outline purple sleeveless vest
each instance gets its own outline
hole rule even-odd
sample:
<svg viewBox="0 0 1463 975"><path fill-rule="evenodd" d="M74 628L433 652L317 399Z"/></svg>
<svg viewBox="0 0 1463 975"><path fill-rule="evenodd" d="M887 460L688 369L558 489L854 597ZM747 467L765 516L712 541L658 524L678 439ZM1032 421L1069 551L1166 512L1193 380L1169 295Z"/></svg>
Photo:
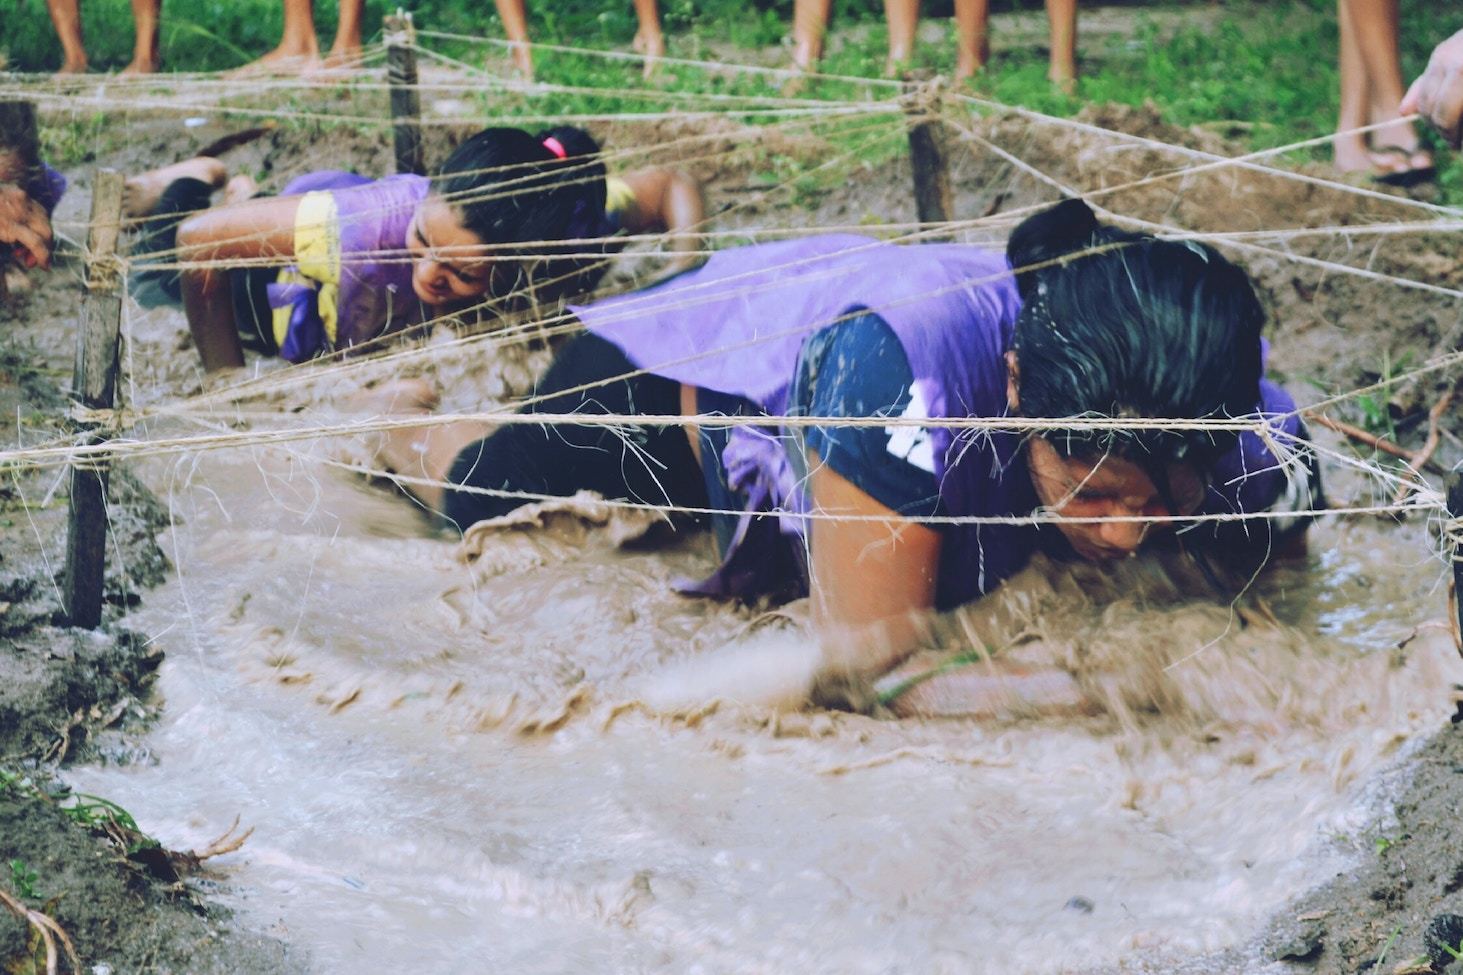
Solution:
<svg viewBox="0 0 1463 975"><path fill-rule="evenodd" d="M333 343L326 332L318 304L321 288L308 283L276 283L268 287L271 307L291 309L290 325L279 354L291 362L301 362L330 349L346 348L424 321L428 312L411 287L412 267L406 252L408 227L428 190L427 178L406 173L375 180L347 172L323 171L300 176L284 186L283 195L331 191L336 209L340 272L334 296L337 328Z"/></svg>
<svg viewBox="0 0 1463 975"><path fill-rule="evenodd" d="M650 290L572 309L591 331L617 344L636 365L677 381L750 399L772 415L785 413L789 388L802 346L809 337L848 315L869 310L890 324L908 357L916 385L932 417L1002 416L1007 412L1005 353L1020 302L1005 257L964 245L899 246L857 236L839 234L719 251L703 267ZM1010 472L1020 441L1012 434L963 431L932 424L929 429L942 501L949 515L1003 515L1031 508L1024 468ZM940 577L941 605L956 604L985 592L1024 563L1030 547L1019 540L1020 526L959 526L946 534ZM734 485L760 480L769 508L796 511L801 505L779 443L739 427L725 453L741 469L728 471ZM801 530L801 518L786 521Z"/></svg>
<svg viewBox="0 0 1463 975"><path fill-rule="evenodd" d="M1005 360L1020 302L1004 256L961 245L899 246L851 235L835 235L731 249L715 253L704 266L648 290L572 309L589 330L617 344L635 365L680 382L750 399L772 415L786 413L788 393L804 341L845 316L870 311L884 318L899 338L930 417L997 417L1007 415ZM986 517L1029 514L1036 502L1015 432L958 430L931 424L929 428L941 500L948 515ZM988 592L1023 565L1039 542L1031 525L953 525L944 535L937 600L941 607L955 606ZM773 438L739 427L723 453L730 483L746 492L754 510L797 512L803 505L782 445L790 438ZM1287 480L1258 437L1248 433L1214 468L1205 511L1263 510L1281 494ZM732 549L717 576L692 591L730 595L776 588L746 576L757 572L756 562L726 573L737 553ZM1266 380L1261 385L1260 413L1282 414L1276 428L1293 437L1301 431L1293 400ZM787 518L783 530L804 530L804 519Z"/></svg>

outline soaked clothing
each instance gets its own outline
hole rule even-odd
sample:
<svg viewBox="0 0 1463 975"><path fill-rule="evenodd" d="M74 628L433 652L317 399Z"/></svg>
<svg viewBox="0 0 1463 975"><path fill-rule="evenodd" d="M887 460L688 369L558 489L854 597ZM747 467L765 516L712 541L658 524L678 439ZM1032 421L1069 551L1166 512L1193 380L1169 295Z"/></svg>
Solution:
<svg viewBox="0 0 1463 975"><path fill-rule="evenodd" d="M52 214L59 203L67 188L68 184L66 178L58 171L43 162L41 168L41 177L37 182L37 186L30 188L33 199L45 209L48 214Z"/></svg>
<svg viewBox="0 0 1463 975"><path fill-rule="evenodd" d="M789 413L792 388L807 339L839 322L870 313L878 315L899 340L912 376L909 407L926 417L1002 416L1006 411L1004 350L1008 347L1020 300L1003 255L950 244L903 247L852 235L829 235L721 251L700 268L646 291L574 309L590 330L615 342L635 364L686 383L751 400L766 415ZM736 597L778 588L781 582L759 568L780 563L768 553L779 545L800 545L805 525L802 456L791 431L739 428L731 432L722 460L730 482L745 499L743 524L721 570L696 591ZM933 424L925 430L940 501L950 516L981 516L1031 510L1030 485L1006 473L1019 453L1019 438L1003 432L973 434ZM1014 525L970 525L946 534L937 594L940 605L957 605L987 591L1023 565L1031 547ZM765 530L775 520L782 540Z"/></svg>
<svg viewBox="0 0 1463 975"><path fill-rule="evenodd" d="M538 412L606 411L605 396L617 406L653 413L678 411L677 383L698 387L698 413L769 416L766 425L701 423L703 490L707 506L731 513L712 519L724 562L713 575L683 591L736 598L793 592L806 583L805 538L809 452L880 503L913 518L937 515L995 518L1027 515L1037 505L1017 433L962 430L938 424L941 417L1006 416L1006 351L1019 304L1004 258L964 246L900 247L857 237L823 237L720 252L703 267L646 291L575 309L597 340L571 343L573 368L556 362L541 393L642 368L669 382L643 385L644 376L615 382L534 407ZM665 428L631 429L631 448L595 427L508 427L462 452L453 470L455 484L486 476L496 485L534 484L538 493L567 494L586 486L612 497L678 504L699 492L673 473L682 438L664 436ZM1022 524L936 524L942 540L936 602L951 607L988 592L1023 565L1034 550L1065 547L1059 531ZM1203 512L1260 512L1280 501L1299 511L1310 507L1303 483L1280 468L1261 439L1248 431L1211 468ZM1278 443L1304 436L1288 395L1263 381L1258 412L1272 415ZM929 418L927 426L777 425L779 415ZM1269 536L1269 522L1191 528L1223 538ZM449 513L461 525L485 515L450 492ZM591 481L569 473L585 464L573 450L598 450Z"/></svg>
<svg viewBox="0 0 1463 975"><path fill-rule="evenodd" d="M271 332L283 358L295 362L364 343L425 321L433 312L417 298L411 284L412 266L407 248L408 229L430 186L427 178L406 173L375 180L347 172L325 171L302 176L285 185L284 195L301 195L294 226L294 264L278 272L278 279L270 285Z"/></svg>
<svg viewBox="0 0 1463 975"><path fill-rule="evenodd" d="M300 195L293 231L295 262L286 268L248 268L233 272L237 325L248 346L298 363L326 353L357 346L426 321L437 312L417 298L411 283L413 266L407 249L410 224L430 188L427 178L406 173L376 180L344 171L321 171L300 176L283 187L283 195ZM182 179L169 186L144 231L142 254L174 249L178 222L188 213L207 207L213 189L196 180ZM608 237L618 232L623 209L634 202L634 194L622 180L610 179L607 186L613 206L602 213L573 216L565 239ZM140 300L150 306L179 302L178 272L143 271L135 281Z"/></svg>
<svg viewBox="0 0 1463 975"><path fill-rule="evenodd" d="M833 390L818 413L850 415L870 405L868 395L856 391L870 350L848 350L833 360L818 355L820 341L859 344L851 337L813 338L841 322L876 314L899 341L911 378L903 396L873 408L921 418L1007 416L1005 353L1020 303L1004 256L957 245L898 246L848 234L804 239L719 252L701 268L643 292L574 309L590 330L616 343L636 365L695 386L749 401L768 416L808 409L793 392L810 373ZM724 552L724 565L695 591L738 597L778 588L776 546L803 545L806 469L797 429L738 427L729 434L719 462L746 511ZM1028 514L1037 504L1015 432L956 429L933 422L924 428L892 427L884 444L865 445L864 457L892 454L917 467L931 467L939 512L954 517L997 518ZM957 605L989 591L1022 566L1043 536L1028 524L966 524L940 526L943 541L936 600L941 607ZM1211 469L1203 513L1262 511L1295 486L1261 439L1248 431ZM1273 416L1277 442L1293 442L1303 435L1291 398L1271 383L1263 382L1257 412ZM878 499L877 479L871 475L860 486ZM1224 536L1248 522L1206 530ZM782 538L765 530L777 520ZM834 433L831 454L838 455L840 438ZM901 504L918 500L887 495Z"/></svg>
<svg viewBox="0 0 1463 975"><path fill-rule="evenodd" d="M505 496L448 489L443 515L461 530L480 520L504 514L536 498L521 495L569 496L582 489L594 490L607 498L647 504L705 508L706 492L683 428L674 425L620 428L555 423L506 425L460 452L446 478L454 485L509 493ZM592 335L583 335L565 345L532 393L546 398L527 407L528 412L669 415L680 413L680 384L662 377L642 373L629 378L616 378L638 371L612 343ZM572 393L561 392L589 384L594 388Z"/></svg>

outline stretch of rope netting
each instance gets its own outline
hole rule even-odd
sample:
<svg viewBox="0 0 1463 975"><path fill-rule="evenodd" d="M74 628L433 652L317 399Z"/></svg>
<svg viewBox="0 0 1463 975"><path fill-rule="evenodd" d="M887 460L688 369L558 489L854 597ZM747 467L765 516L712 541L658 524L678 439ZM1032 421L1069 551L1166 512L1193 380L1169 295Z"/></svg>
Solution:
<svg viewBox="0 0 1463 975"><path fill-rule="evenodd" d="M876 148L902 142L912 121L937 120L963 143L990 153L1054 193L1085 198L1104 219L1166 239L1195 241L1456 300L1463 290L1294 252L1291 243L1305 239L1382 237L1455 231L1463 227L1463 212L1269 164L1273 158L1337 138L1334 134L1233 158L927 86L911 91L896 81L827 75L820 78L859 85L869 97L849 99L502 83L481 69L421 45L420 38L495 45L509 42L419 30L416 51L462 77L432 77L416 86L423 93L466 95L488 87L524 96L595 95L660 100L671 111L558 114L524 112L440 119L453 125L728 119L739 126L606 150L597 160L565 161L566 180L597 180L599 162L614 171L672 156L678 165L724 161L749 152L744 140L776 132L836 136L840 150L714 215L718 221L791 192L799 181L837 170ZM480 356L528 341L553 339L582 329L572 313L536 308L503 318L497 327L415 346L392 337L185 397L141 404L135 391L119 409L77 415L93 432L0 451L0 466L20 470L229 449L275 447L332 467L412 486L435 486L529 501L554 501L552 496L455 485L299 451L322 441L467 421L494 427L519 423L601 425L611 429L699 424L790 430L813 425L949 428L968 439L997 431L1034 435L1061 430L1200 430L1255 434L1282 467L1300 463L1298 447L1277 431L1278 416L1188 419L967 417L661 416L525 412L542 398L512 397L496 409L428 415L371 415L323 422L312 414L243 409L243 403L327 383L364 380L450 357ZM1380 202L1417 214L1418 220L1206 233L1128 215L1099 202L1120 193L1228 170L1245 171ZM235 104L242 82L215 75L197 74L98 82L0 75L0 97L23 96L57 108L212 114L376 126L391 124L387 117ZM1063 182L991 140L974 126L976 115L1007 114L1038 124L1166 154L1181 161L1171 169L1088 190ZM1305 515L1433 515L1456 533L1457 520L1447 520L1443 498L1406 459L1396 469L1314 443L1305 445L1331 464L1354 469L1396 491L1388 503L1347 505L1307 511L1075 519L1045 510L1018 516L918 518L934 524L1038 524L1050 521L1245 521ZM777 228L692 228L693 241L677 241L679 255L710 255L724 244L839 232L873 236L866 248L944 238L998 248L1011 227L1047 202L967 219L939 223L867 222ZM528 241L475 249L525 260L660 260L666 234L598 238ZM322 79L261 79L242 84L245 94L271 96L316 89L381 95L391 87L375 64L385 46L364 49L353 73ZM1303 418L1324 417L1327 410L1395 383L1455 376L1463 356L1454 350L1372 386L1340 393L1295 411ZM140 258L116 256L119 268L186 271L283 265L281 258L200 259L177 247ZM756 289L759 281L724 278L684 289L674 304L656 300L655 311L694 311ZM536 175L504 168L476 172L495 177L487 188L445 195L457 205L535 192ZM717 348L554 393L564 396L745 348ZM664 62L723 73L789 78L787 69L667 58ZM422 322L420 332L504 311L501 299ZM607 505L676 514L742 514L718 509L607 501ZM808 258L754 273L795 272L800 282L816 284L822 272ZM546 50L619 60L640 56L586 48L535 45ZM817 510L781 515L811 520L884 520ZM631 295L609 320L633 320L649 297ZM150 435L148 430L163 419L193 425L195 432ZM823 329L835 319L760 337L749 344ZM374 264L411 262L409 251L370 254ZM238 245L261 236L254 233L218 242ZM176 88L213 98L172 98ZM70 253L90 261L84 246Z"/></svg>

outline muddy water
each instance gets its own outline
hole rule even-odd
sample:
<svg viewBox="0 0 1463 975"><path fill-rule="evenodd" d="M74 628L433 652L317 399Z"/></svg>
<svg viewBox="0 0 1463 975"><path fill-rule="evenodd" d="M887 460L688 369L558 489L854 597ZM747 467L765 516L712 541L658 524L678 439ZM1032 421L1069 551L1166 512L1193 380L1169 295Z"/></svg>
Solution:
<svg viewBox="0 0 1463 975"><path fill-rule="evenodd" d="M320 461L335 449L322 443L143 470L179 515L168 541L179 572L132 621L164 645L162 718L147 739L151 761L74 770L75 786L119 800L171 847L200 846L238 817L256 830L244 850L219 862L226 898L247 922L306 947L319 971L708 972L1070 971L1124 965L1165 970L1172 959L1242 942L1272 910L1372 849L1371 821L1405 738L1442 722L1446 682L1460 676L1446 633L1420 625L1441 618L1440 571L1420 531L1333 524L1318 530L1311 566L1278 570L1258 584L1266 607L1248 620L1189 590L1156 558L1099 571L1037 565L959 625L1029 661L1068 668L1103 706L1097 716L988 722L895 720L726 706L659 714L634 704L647 681L738 644L764 654L804 647L796 611L773 618L668 594L670 580L710 568L705 538L659 530L653 543L614 550L630 526L559 514L482 535L472 550L430 534L406 503Z"/></svg>

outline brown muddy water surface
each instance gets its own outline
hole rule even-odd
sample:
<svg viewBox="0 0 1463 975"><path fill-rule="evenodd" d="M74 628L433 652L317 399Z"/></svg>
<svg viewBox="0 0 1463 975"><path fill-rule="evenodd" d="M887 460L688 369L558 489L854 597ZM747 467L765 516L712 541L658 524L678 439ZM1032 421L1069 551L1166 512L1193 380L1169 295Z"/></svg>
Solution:
<svg viewBox="0 0 1463 975"><path fill-rule="evenodd" d="M657 675L728 651L794 659L805 644L797 606L778 619L670 594L671 579L710 568L709 540L687 533L616 551L615 538L636 528L558 513L539 526L479 531L469 546L437 538L403 500L328 465L344 448L324 443L215 455L142 471L176 516L164 543L178 571L127 623L162 644L162 718L145 740L146 761L71 769L74 787L118 800L170 847L201 845L238 815L257 832L224 872L241 919L308 951L316 971L803 971L860 972L1170 970L1170 961L1241 945L1280 906L1373 850L1369 825L1403 741L1445 722L1445 686L1463 673L1442 622L1441 569L1422 528L1382 530L1369 523L1325 524L1315 534L1311 565L1272 570L1256 587L1276 619L1244 622L1154 557L1100 570L1037 564L964 621L1027 662L1068 668L1105 706L1090 718L902 721L729 706L658 713L635 704Z"/></svg>

